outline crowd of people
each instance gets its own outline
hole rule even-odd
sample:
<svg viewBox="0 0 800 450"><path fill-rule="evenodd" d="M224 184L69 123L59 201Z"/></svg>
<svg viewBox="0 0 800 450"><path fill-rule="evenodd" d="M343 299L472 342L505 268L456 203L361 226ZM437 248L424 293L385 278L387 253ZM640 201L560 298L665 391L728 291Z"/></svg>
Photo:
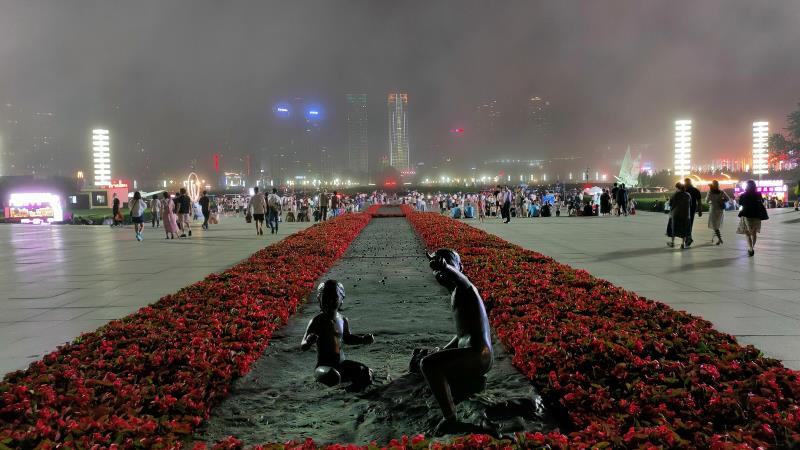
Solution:
<svg viewBox="0 0 800 450"><path fill-rule="evenodd" d="M722 245L723 241L721 233L725 210L731 208L738 209L738 222L736 232L746 236L748 245L748 253L750 257L754 256L757 236L761 231L761 222L769 219L767 211L768 200L758 191L756 182L752 180L747 180L745 191L739 196L738 200L729 196L720 188L718 180L713 180L709 186L709 190L705 198L705 203L709 205L708 216L708 228L713 231L712 242L718 245ZM676 184L674 193L670 198L666 210L669 215L666 234L669 238L667 243L668 247L674 247L676 237L681 239L680 249L688 249L694 241L692 234L695 217L702 217L702 196L700 190L694 186L690 177Z"/></svg>
<svg viewBox="0 0 800 450"><path fill-rule="evenodd" d="M635 213L636 204L634 199L628 197L628 192L624 185L619 186L615 183L613 188L587 194L583 191L576 189L557 191L524 186L513 187L509 186L498 186L493 189L470 192L423 194L416 192L411 192L404 197L403 201L413 205L420 211L437 210L441 213L457 218L475 218L481 221L493 217L501 218L505 224L513 218L528 218L561 216L563 211L566 216L586 216L609 215L625 216Z"/></svg>
<svg viewBox="0 0 800 450"><path fill-rule="evenodd" d="M192 237L192 222L202 220L201 229L208 230L210 225L218 224L222 217L241 217L248 223L255 223L256 235L263 235L264 225L270 228L271 234L278 233L280 222L321 222L347 213L360 212L370 204L384 204L399 201L400 196L379 191L349 195L335 191L329 192L325 190L315 192L287 191L280 193L276 187L266 193L254 186L250 195L236 194L209 196L205 190L198 199L193 200L183 188L174 193L164 192L145 199L139 191L135 191L128 206L137 241L143 241L145 213L149 212L152 229L163 227L166 239L187 238ZM110 227L121 227L125 222L121 201L115 194L112 201L112 217L107 220Z"/></svg>

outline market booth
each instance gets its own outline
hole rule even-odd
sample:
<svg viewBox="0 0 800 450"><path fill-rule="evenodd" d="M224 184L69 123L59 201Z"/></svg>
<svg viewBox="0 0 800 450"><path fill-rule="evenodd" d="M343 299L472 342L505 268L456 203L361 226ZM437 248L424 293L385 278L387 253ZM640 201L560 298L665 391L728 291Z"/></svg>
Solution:
<svg viewBox="0 0 800 450"><path fill-rule="evenodd" d="M6 222L36 224L47 224L64 221L62 199L57 195L48 193L16 192L10 194L6 207L4 207L4 217Z"/></svg>
<svg viewBox="0 0 800 450"><path fill-rule="evenodd" d="M758 192L760 192L765 199L771 199L775 198L781 204L786 204L788 197L788 191L789 193L788 185L782 180L755 180ZM734 192L737 197L745 191L746 186L746 182L741 182L736 184Z"/></svg>

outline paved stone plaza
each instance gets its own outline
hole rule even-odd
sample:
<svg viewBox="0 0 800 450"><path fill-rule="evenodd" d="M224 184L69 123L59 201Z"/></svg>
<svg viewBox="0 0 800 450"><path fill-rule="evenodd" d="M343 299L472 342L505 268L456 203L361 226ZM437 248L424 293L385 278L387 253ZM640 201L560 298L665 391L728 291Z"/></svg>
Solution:
<svg viewBox="0 0 800 450"><path fill-rule="evenodd" d="M800 214L789 209L769 210L771 219L764 222L753 259L747 257L745 237L735 234L737 219L735 211L726 213L723 229L724 246L710 245L711 231L707 229L707 217L696 218L694 231L695 243L690 250L670 249L665 246L666 214L643 213L628 217L560 217L512 220L511 224L503 224L496 218L481 224L476 220L467 220L470 224L527 248L546 254L565 264L582 269L641 295L702 317L712 322L718 330L735 335L741 343L752 344L769 356L781 359L788 368L800 369Z"/></svg>
<svg viewBox="0 0 800 450"><path fill-rule="evenodd" d="M257 237L253 225L245 223L243 217L228 217L208 231L201 231L199 221L193 227L193 238L164 241L163 228L154 229L146 224L143 242L136 242L132 227L116 230L106 226L46 226L0 225L0 259L5 262L0 279L0 374L23 367L83 332L93 331L110 320L123 317L164 296L238 262L265 246L306 227L309 223L283 223L278 235L270 235L268 228L264 236Z"/></svg>

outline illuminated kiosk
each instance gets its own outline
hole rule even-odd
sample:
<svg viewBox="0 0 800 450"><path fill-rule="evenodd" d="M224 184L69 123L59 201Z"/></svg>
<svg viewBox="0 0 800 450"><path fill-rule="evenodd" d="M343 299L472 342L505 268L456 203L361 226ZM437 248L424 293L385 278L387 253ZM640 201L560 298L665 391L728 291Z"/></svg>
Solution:
<svg viewBox="0 0 800 450"><path fill-rule="evenodd" d="M76 194L67 195L67 210L72 211L82 209L109 208L113 207L113 196L115 193L120 200L122 208L128 203L130 194L129 187L130 183L126 180L112 180L104 186L100 187L85 189Z"/></svg>
<svg viewBox="0 0 800 450"><path fill-rule="evenodd" d="M759 192L766 198L776 197L783 205L787 202L788 186L783 180L755 180L758 192ZM736 185L734 191L736 196L738 196L744 192L746 187L746 182L741 182Z"/></svg>
<svg viewBox="0 0 800 450"><path fill-rule="evenodd" d="M31 224L47 224L63 221L63 209L60 196L49 193L11 193L9 199L8 206L4 208L4 216L6 222L11 222Z"/></svg>
<svg viewBox="0 0 800 450"><path fill-rule="evenodd" d="M674 171L676 176L684 177L690 174L691 167L692 133L692 120L677 120L675 123L675 150Z"/></svg>

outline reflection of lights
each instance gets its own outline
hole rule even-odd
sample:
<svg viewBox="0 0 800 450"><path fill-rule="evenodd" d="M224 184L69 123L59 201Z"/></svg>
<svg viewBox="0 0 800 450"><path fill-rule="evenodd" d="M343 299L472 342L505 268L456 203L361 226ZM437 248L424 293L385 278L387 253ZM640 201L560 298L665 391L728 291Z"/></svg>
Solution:
<svg viewBox="0 0 800 450"><path fill-rule="evenodd" d="M677 120L675 123L675 175L680 176L685 176L690 173L691 153L692 125L692 120Z"/></svg>
<svg viewBox="0 0 800 450"><path fill-rule="evenodd" d="M287 113L289 112L288 108L280 107L279 108L278 106L277 111L283 113Z"/></svg>
<svg viewBox="0 0 800 450"><path fill-rule="evenodd" d="M753 141L752 156L753 160L752 173L755 175L761 175L768 174L768 122L753 122Z"/></svg>

